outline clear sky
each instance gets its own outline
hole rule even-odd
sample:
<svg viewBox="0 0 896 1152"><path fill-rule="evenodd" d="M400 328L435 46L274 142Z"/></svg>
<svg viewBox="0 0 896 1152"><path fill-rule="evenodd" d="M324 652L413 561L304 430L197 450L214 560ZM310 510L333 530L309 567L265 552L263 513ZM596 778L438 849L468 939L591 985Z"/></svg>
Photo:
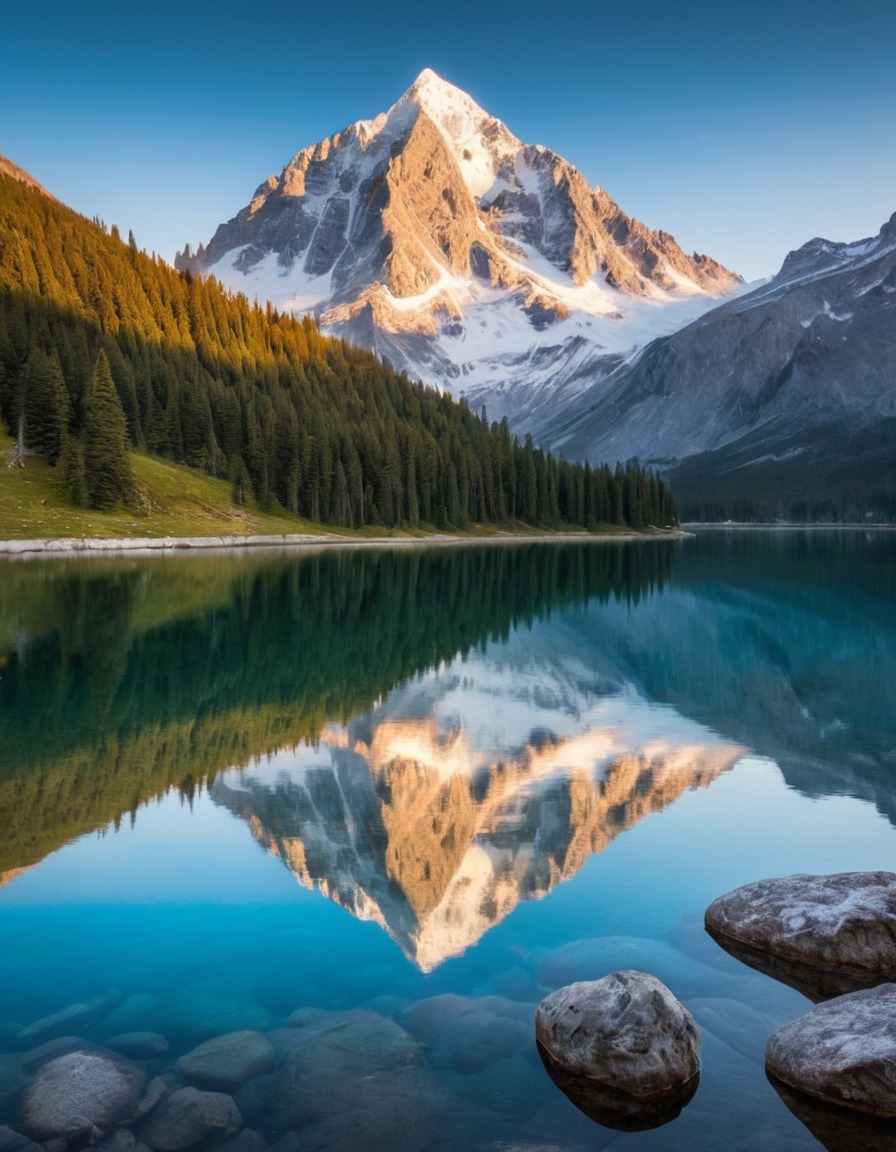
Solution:
<svg viewBox="0 0 896 1152"><path fill-rule="evenodd" d="M611 5L600 0L471 0L254 4L249 0L161 0L135 5L109 0L47 0L6 6L0 38L0 150L78 211L133 230L139 246L170 259L188 240L194 247L248 202L256 186L300 150L352 122L385 111L427 66L466 91L526 142L551 146L647 225L671 231L688 251L705 251L750 279L775 273L786 253L816 235L848 241L874 234L896 208L896 1L885 0L634 0Z"/></svg>

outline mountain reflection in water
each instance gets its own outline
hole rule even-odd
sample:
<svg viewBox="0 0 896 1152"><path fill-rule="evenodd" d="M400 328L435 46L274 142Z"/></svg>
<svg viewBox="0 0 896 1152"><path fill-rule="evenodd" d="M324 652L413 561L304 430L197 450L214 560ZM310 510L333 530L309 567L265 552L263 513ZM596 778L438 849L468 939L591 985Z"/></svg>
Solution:
<svg viewBox="0 0 896 1152"><path fill-rule="evenodd" d="M516 637L504 648L502 667L473 655L398 689L376 709L344 726L329 725L316 747L303 746L242 770L220 774L211 790L212 798L249 822L254 838L279 856L304 887L315 888L359 918L377 922L421 970L428 971L468 948L524 900L540 899L645 815L663 810L689 788L705 787L745 751L664 708L653 707L631 688L609 694L589 684L586 667L540 655L526 638Z"/></svg>
<svg viewBox="0 0 896 1152"><path fill-rule="evenodd" d="M607 601L636 602L666 581L673 561L673 543L623 546L597 543L406 550L337 550L313 553L93 558L2 563L0 572L0 783L0 879L28 866L80 835L118 822L173 786L190 796L219 771L270 754L286 744L317 740L326 723L347 721L413 675L502 638L566 607Z"/></svg>

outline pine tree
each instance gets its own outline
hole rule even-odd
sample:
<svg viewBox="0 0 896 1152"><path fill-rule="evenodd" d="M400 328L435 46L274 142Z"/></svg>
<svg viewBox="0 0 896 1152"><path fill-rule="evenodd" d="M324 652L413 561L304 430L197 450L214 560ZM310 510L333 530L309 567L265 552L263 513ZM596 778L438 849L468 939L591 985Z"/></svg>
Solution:
<svg viewBox="0 0 896 1152"><path fill-rule="evenodd" d="M127 450L127 437L125 417L105 352L100 350L94 369L85 405L83 439L84 471L89 506L98 509L113 508L127 502L134 494L134 485Z"/></svg>
<svg viewBox="0 0 896 1152"><path fill-rule="evenodd" d="M60 456L58 466L61 472L65 488L72 503L78 507L86 507L88 503L88 497L85 472L83 445L80 438L71 436L67 440Z"/></svg>
<svg viewBox="0 0 896 1152"><path fill-rule="evenodd" d="M63 449L68 427L68 400L58 359L55 355L49 356L41 348L34 348L30 354L23 370L21 380L25 444L28 449L46 459L51 465L55 465Z"/></svg>

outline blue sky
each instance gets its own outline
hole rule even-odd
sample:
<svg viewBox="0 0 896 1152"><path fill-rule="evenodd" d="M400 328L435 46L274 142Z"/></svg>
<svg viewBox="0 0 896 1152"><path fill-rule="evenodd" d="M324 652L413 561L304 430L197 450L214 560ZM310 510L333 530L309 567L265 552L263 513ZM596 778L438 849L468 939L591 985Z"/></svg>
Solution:
<svg viewBox="0 0 896 1152"><path fill-rule="evenodd" d="M630 0L624 5L496 0L438 4L414 2L269 5L161 0L134 8L109 0L51 1L9 7L0 41L0 150L77 210L134 231L138 244L169 259L186 242L208 241L217 224L238 212L269 172L278 172L294 153L352 122L387 109L427 66L464 89L526 142L546 144L578 166L591 184L602 184L628 214L673 233L687 250L704 251L751 279L774 273L788 251L816 235L847 241L874 234L896 208L896 4L891 0L775 0Z"/></svg>

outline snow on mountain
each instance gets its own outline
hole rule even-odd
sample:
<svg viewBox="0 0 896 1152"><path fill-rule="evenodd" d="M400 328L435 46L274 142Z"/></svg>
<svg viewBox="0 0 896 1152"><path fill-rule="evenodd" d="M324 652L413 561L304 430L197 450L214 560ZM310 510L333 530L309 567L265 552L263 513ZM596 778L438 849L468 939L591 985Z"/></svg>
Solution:
<svg viewBox="0 0 896 1152"><path fill-rule="evenodd" d="M543 430L546 442L574 457L616 460L637 456L643 463L666 468L689 464L673 473L680 490L710 491L723 479L731 494L751 495L758 465L773 465L779 491L801 470L800 488L818 499L840 498L849 485L843 468L874 469L878 453L892 461L893 426L896 409L896 213L877 235L851 244L815 239L788 255L777 276L733 300L725 302L682 330L654 342L581 397L577 410L556 411Z"/></svg>
<svg viewBox="0 0 896 1152"><path fill-rule="evenodd" d="M526 145L464 93L427 68L388 112L357 123L294 156L278 177L268 177L242 212L218 228L207 249L180 255L177 264L212 274L231 288L295 313L313 312L324 330L373 348L413 376L466 397L473 404L487 403L493 416L507 415L520 431L537 424L544 400L557 389L576 393L656 336L676 330L741 285L737 277L707 256L687 256L668 233L650 230L624 213L601 187L592 189L573 166L546 147Z"/></svg>

